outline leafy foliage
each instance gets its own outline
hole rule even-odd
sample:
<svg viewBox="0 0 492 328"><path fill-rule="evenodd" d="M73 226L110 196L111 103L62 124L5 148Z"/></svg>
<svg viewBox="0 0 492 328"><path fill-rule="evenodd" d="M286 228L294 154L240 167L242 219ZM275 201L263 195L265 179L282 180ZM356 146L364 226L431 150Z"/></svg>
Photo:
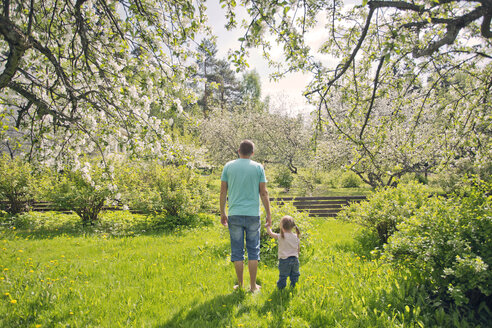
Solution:
<svg viewBox="0 0 492 328"><path fill-rule="evenodd" d="M277 171L274 177L274 183L275 183L280 187L284 188L288 190L291 188L294 178L291 172L286 168L282 168L278 170Z"/></svg>
<svg viewBox="0 0 492 328"><path fill-rule="evenodd" d="M154 213L162 213L163 216L175 217L175 220L186 220L209 208L211 199L206 182L191 169L184 166L163 166L155 162L145 163L140 162L139 165L129 165L118 170L118 184L120 187L122 202L134 210L149 214Z"/></svg>
<svg viewBox="0 0 492 328"><path fill-rule="evenodd" d="M348 172L344 172L341 178L341 186L344 188L357 188L360 186L361 182L360 178L354 173L350 171L346 171Z"/></svg>
<svg viewBox="0 0 492 328"><path fill-rule="evenodd" d="M106 202L114 194L117 189L112 180L112 174L103 162L91 161L86 161L81 169L76 171L68 170L61 175L50 193L50 198L61 210L72 210L81 218L84 224L93 224L98 218L98 216Z"/></svg>
<svg viewBox="0 0 492 328"><path fill-rule="evenodd" d="M405 185L401 184L395 188L386 187L382 188L368 196L367 200L360 203L355 203L345 208L338 216L342 219L357 223L367 228L378 236L381 244L386 243L391 235L397 231L398 225L407 218L412 216L416 211L426 203L431 194L426 186L414 182Z"/></svg>
<svg viewBox="0 0 492 328"><path fill-rule="evenodd" d="M478 184L466 187L459 193L448 199L437 197L431 198L420 207L415 209L412 215L406 215L397 227L397 231L389 238L388 243L384 248L386 257L398 263L416 268L426 282L429 290L442 300L452 300L458 305L470 304L476 307L488 297L490 303L492 292L492 272L490 268L492 264L492 199L489 193L492 185L488 183L480 182Z"/></svg>
<svg viewBox="0 0 492 328"><path fill-rule="evenodd" d="M35 184L31 165L18 158L10 159L5 152L0 158L0 200L7 202L0 204L8 212L14 214L19 213L27 209L30 201L32 201L34 194L34 188Z"/></svg>

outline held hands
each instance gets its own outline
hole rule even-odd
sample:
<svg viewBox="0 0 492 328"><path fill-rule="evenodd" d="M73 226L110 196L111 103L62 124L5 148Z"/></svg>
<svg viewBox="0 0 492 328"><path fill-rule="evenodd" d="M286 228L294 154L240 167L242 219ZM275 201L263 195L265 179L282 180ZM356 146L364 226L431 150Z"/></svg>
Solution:
<svg viewBox="0 0 492 328"><path fill-rule="evenodd" d="M269 215L266 216L266 221L265 226L266 228L270 228L272 224L271 216Z"/></svg>

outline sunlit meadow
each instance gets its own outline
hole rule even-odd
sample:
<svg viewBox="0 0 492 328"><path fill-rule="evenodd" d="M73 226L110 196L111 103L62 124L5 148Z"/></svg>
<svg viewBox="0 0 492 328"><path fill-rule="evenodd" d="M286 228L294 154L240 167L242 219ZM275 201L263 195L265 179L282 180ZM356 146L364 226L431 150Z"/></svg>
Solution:
<svg viewBox="0 0 492 328"><path fill-rule="evenodd" d="M358 226L333 220L315 219L311 239L313 252L308 256L301 254L301 279L295 290L278 291L275 284L278 272L274 265L260 264L258 281L263 286L259 293L252 294L245 291L233 291L235 276L229 258L228 230L217 224L208 227L164 233L148 232L143 229L121 233L93 228L77 228L75 216L59 214L36 214L36 225L31 224L16 228L14 221L3 223L0 234L0 288L1 294L0 327L403 327L424 326L428 317L421 314L419 292L410 286L408 274L369 258L370 254L358 254L353 245L353 236ZM434 322L447 322L443 311L434 315Z"/></svg>

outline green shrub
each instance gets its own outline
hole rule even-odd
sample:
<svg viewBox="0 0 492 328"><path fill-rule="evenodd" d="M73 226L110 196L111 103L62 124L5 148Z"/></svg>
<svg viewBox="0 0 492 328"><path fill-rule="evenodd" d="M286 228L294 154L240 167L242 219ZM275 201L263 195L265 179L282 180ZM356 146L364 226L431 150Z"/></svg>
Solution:
<svg viewBox="0 0 492 328"><path fill-rule="evenodd" d="M396 230L398 224L411 215L426 202L430 195L428 187L414 182L405 185L401 184L397 188L385 187L370 195L367 200L359 203L355 203L343 209L337 216L341 219L357 223L367 228L378 235L381 244L386 243L388 239Z"/></svg>
<svg viewBox="0 0 492 328"><path fill-rule="evenodd" d="M5 153L0 158L0 200L6 203L0 203L0 205L3 209L12 214L20 213L27 210L34 194L34 188L32 169L30 164L23 161L19 158L11 159Z"/></svg>
<svg viewBox="0 0 492 328"><path fill-rule="evenodd" d="M312 228L311 220L306 212L299 212L293 204L289 202L283 204L271 203L272 227L272 231L276 233L280 232L279 226L280 220L283 216L288 215L293 217L301 233L301 248L300 252L302 257L305 258L309 256L311 252L310 243L310 231ZM261 258L263 262L271 264L276 263L278 256L278 246L277 241L273 239L267 234L264 226L265 220L265 214L263 214L261 219L262 225L260 240L261 240Z"/></svg>
<svg viewBox="0 0 492 328"><path fill-rule="evenodd" d="M156 163L142 163L137 167L130 167L120 173L118 180L119 189L122 194L122 201L132 209L148 214L155 213L159 213L164 216L176 217L183 221L183 225L189 225L184 221L191 220L190 217L195 216L200 212L208 210L210 202L210 194L205 181L191 169L184 166L177 167L173 166L168 166L164 167Z"/></svg>
<svg viewBox="0 0 492 328"><path fill-rule="evenodd" d="M385 246L385 256L391 260L401 264L406 264L415 268L427 282L429 290L437 297L444 300L453 300L458 306L471 302L474 306L492 295L492 238L492 199L488 194L492 186L489 182L481 184L465 188L458 194L448 199L438 197L430 198L410 216L406 216L398 226L396 231Z"/></svg>
<svg viewBox="0 0 492 328"><path fill-rule="evenodd" d="M106 202L114 192L117 190L112 181L111 173L108 168L102 162L92 161L93 162L86 161L81 169L75 171L68 169L61 175L49 195L50 200L61 210L70 210L75 212L82 220L83 224L93 224L98 218L99 214Z"/></svg>
<svg viewBox="0 0 492 328"><path fill-rule="evenodd" d="M287 190L291 188L294 178L292 174L288 168L284 167L283 167L275 173L274 182L275 183L280 187L287 189Z"/></svg>
<svg viewBox="0 0 492 328"><path fill-rule="evenodd" d="M347 171L342 174L341 181L341 186L344 188L356 188L360 187L362 181L361 180L354 172L350 171Z"/></svg>

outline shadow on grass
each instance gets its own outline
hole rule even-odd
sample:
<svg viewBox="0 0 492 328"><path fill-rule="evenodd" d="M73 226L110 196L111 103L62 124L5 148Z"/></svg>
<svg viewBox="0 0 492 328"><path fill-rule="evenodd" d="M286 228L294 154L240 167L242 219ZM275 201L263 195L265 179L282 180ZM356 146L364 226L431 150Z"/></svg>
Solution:
<svg viewBox="0 0 492 328"><path fill-rule="evenodd" d="M266 315L268 319L271 315L272 318L269 323L269 327L284 327L283 319L284 315L284 311L288 308L292 295L296 293L296 289L292 289L288 287L282 290L275 289L269 296L263 307L259 310L259 314L262 316Z"/></svg>
<svg viewBox="0 0 492 328"><path fill-rule="evenodd" d="M232 319L234 315L234 308L243 301L246 295L246 291L240 290L227 295L218 296L206 302L193 306L190 308L183 308L168 321L158 326L163 328L186 327L223 327L232 325Z"/></svg>
<svg viewBox="0 0 492 328"><path fill-rule="evenodd" d="M6 216L0 217L0 229L3 233L3 237L13 237L35 239L48 239L63 236L80 237L85 236L106 235L113 238L124 237L130 237L143 235L148 236L178 235L196 227L211 226L211 221L207 222L199 220L186 222L179 222L178 218L172 217L155 217L151 215L134 215L130 213L120 212L114 212L102 213L101 217L98 221L91 224L84 224L78 216L74 213L70 214L55 212L28 212L14 216Z"/></svg>

